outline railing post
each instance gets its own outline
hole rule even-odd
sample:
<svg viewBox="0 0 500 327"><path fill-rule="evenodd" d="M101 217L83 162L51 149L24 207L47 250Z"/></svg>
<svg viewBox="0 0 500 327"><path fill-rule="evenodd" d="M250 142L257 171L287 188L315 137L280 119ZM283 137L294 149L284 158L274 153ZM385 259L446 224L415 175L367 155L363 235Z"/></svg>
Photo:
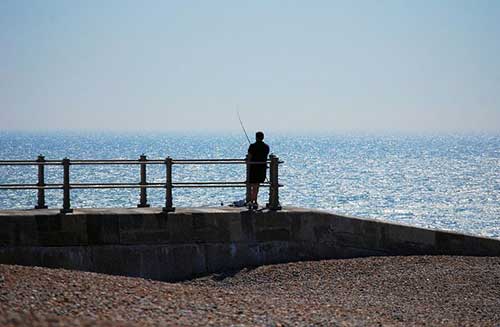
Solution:
<svg viewBox="0 0 500 327"><path fill-rule="evenodd" d="M39 155L36 161L39 162L38 167L38 180L37 187L38 185L37 196L37 204L34 209L44 209L48 208L46 204L45 203L45 192L44 185L45 187L44 178L44 166L43 164L45 160L45 156Z"/></svg>
<svg viewBox="0 0 500 327"><path fill-rule="evenodd" d="M245 158L246 166L246 203L249 203L251 199L251 195L250 178L250 168L249 159L249 155L247 154Z"/></svg>
<svg viewBox="0 0 500 327"><path fill-rule="evenodd" d="M62 213L70 213L74 210L71 209L70 200L70 174L69 170L70 166L70 159L66 158L65 157L62 161L63 167L63 208L59 211Z"/></svg>
<svg viewBox="0 0 500 327"><path fill-rule="evenodd" d="M165 159L166 169L166 185L165 206L163 209L164 212L171 212L175 211L175 207L173 207L172 190L172 160L169 156Z"/></svg>
<svg viewBox="0 0 500 327"><path fill-rule="evenodd" d="M147 157L143 153L140 157L139 161L141 161L140 168L140 186L141 184L140 193L140 203L136 206L139 207L150 207L150 206L147 202L147 190L146 186L147 186L146 165Z"/></svg>
<svg viewBox="0 0 500 327"><path fill-rule="evenodd" d="M278 176L278 172L279 158L272 154L270 156L270 181L269 204L269 210L281 210L281 207L279 203L279 189Z"/></svg>

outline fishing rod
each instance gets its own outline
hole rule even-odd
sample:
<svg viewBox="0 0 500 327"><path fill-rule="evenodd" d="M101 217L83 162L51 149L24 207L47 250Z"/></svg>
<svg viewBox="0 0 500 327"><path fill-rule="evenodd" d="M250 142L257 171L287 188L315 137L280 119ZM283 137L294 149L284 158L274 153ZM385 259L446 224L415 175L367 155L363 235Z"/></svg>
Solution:
<svg viewBox="0 0 500 327"><path fill-rule="evenodd" d="M247 133L240 116L239 111L237 108L237 115L241 126L243 130L249 144L251 144L250 138L249 138Z"/></svg>

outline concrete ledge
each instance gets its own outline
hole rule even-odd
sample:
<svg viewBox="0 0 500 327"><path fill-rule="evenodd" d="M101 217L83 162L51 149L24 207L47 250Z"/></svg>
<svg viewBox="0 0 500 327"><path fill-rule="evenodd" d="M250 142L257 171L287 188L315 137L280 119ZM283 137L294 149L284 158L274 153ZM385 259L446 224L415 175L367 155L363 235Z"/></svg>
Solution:
<svg viewBox="0 0 500 327"><path fill-rule="evenodd" d="M218 271L281 262L380 255L405 255L426 254L492 256L500 256L500 240L442 231L432 230L374 220L343 216L324 211L294 208L286 208L281 211L250 212L237 208L210 208L180 209L172 213L164 213L158 208L106 209L76 209L73 213L64 215L55 210L0 211L0 263L57 267L164 280L177 280Z"/></svg>

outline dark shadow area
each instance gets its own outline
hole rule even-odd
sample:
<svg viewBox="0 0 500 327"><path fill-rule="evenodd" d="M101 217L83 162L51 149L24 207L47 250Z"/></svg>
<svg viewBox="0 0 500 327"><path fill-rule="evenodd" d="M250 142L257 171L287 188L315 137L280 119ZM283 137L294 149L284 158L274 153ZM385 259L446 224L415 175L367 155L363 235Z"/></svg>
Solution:
<svg viewBox="0 0 500 327"><path fill-rule="evenodd" d="M222 281L228 278L235 277L238 273L243 272L249 272L254 270L259 266L253 266L251 267L245 267L240 269L230 270L212 274L212 280L217 281ZM207 275L210 276L210 275L211 274Z"/></svg>

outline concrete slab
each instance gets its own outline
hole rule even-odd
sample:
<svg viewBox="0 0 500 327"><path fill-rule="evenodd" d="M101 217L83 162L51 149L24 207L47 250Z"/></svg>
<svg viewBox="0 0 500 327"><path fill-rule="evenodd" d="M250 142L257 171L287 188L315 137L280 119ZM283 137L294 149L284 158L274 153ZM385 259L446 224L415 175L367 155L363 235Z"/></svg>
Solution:
<svg viewBox="0 0 500 327"><path fill-rule="evenodd" d="M485 256L500 256L500 240L455 233L419 228L403 224L396 224L374 219L365 219L340 215L326 211L302 208L285 207L282 211L249 211L245 208L223 207L178 208L175 212L166 213L160 208L106 208L76 209L70 214L60 214L58 209L0 210L0 263L59 267L166 280L178 280L201 274L264 264L293 261L381 255L448 254Z"/></svg>

